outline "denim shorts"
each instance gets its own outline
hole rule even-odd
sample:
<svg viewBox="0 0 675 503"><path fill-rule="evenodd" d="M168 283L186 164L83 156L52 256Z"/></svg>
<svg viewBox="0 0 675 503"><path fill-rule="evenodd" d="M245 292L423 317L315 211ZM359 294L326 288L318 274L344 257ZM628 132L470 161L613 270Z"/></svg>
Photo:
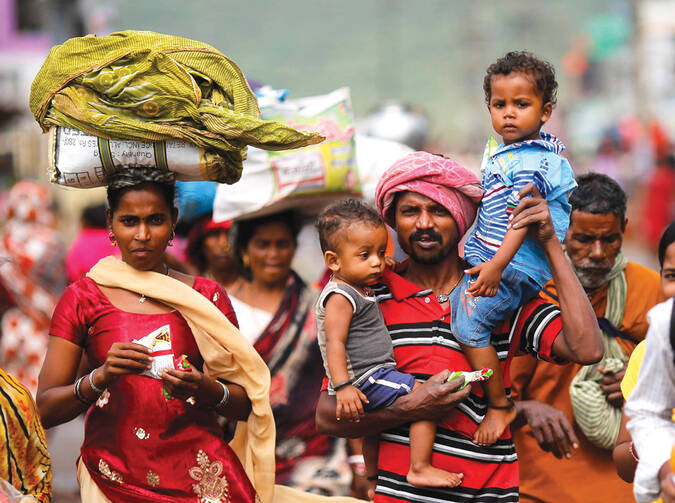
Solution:
<svg viewBox="0 0 675 503"><path fill-rule="evenodd" d="M470 284L477 279L478 274L470 275L465 275L460 284L451 294L450 298L451 308L451 328L453 336L462 344L472 347L485 347L489 345L492 332L497 324L511 317L514 312L525 302L538 295L540 287L524 273L509 264L503 271L497 294L493 297L473 297L468 295L466 291Z"/></svg>

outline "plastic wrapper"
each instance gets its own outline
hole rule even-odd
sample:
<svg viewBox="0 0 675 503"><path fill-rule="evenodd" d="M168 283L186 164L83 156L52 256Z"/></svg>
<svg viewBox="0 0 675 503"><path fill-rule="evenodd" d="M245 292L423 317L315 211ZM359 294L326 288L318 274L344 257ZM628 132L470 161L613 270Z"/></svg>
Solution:
<svg viewBox="0 0 675 503"><path fill-rule="evenodd" d="M458 391L462 389L472 382L478 382L486 380L493 375L493 370L489 368L481 368L483 369L472 371L453 371L450 375L447 380L448 382L463 376L464 382L462 386L458 390Z"/></svg>

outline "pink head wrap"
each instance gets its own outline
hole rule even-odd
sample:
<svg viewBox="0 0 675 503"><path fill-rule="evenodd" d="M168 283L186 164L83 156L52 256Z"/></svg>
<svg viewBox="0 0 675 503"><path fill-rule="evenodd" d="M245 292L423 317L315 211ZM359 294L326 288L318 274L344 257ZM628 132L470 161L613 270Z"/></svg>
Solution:
<svg viewBox="0 0 675 503"><path fill-rule="evenodd" d="M395 227L395 219L391 207L396 193L404 191L416 192L437 202L447 209L456 221L460 235L464 234L471 225L476 215L477 207L484 195L478 177L452 159L420 151L410 154L394 163L382 176L377 185L375 197L378 210L383 218L390 226Z"/></svg>

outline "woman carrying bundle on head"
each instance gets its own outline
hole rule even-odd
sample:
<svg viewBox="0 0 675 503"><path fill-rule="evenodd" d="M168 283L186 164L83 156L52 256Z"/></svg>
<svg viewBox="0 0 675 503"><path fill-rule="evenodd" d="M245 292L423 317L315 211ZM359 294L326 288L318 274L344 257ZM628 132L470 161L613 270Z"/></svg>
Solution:
<svg viewBox="0 0 675 503"><path fill-rule="evenodd" d="M78 471L83 501L223 501L254 502L257 494L238 457L223 439L216 417L224 416L232 420L246 420L253 406L249 430L256 434L255 418L265 417L265 404L250 397L252 392L265 393L251 383L256 377L263 384L267 377L264 364L233 328L237 321L226 293L215 281L186 275L168 268L163 259L166 246L172 238L177 212L173 204L174 188L171 174L132 168L112 181L108 189L110 240L120 248L122 261L107 257L92 268L87 277L73 283L62 296L52 319L49 347L41 374L37 400L44 424L47 428L66 422L88 410ZM215 379L230 372L231 379ZM223 340L228 348L217 346Z"/></svg>

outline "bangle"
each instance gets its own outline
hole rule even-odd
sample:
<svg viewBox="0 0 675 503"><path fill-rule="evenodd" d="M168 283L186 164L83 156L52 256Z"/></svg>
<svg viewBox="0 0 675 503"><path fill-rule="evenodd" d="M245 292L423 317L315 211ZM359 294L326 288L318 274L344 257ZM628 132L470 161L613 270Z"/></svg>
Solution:
<svg viewBox="0 0 675 503"><path fill-rule="evenodd" d="M378 477L378 475L374 475L372 476L368 476L366 477L368 481L377 481Z"/></svg>
<svg viewBox="0 0 675 503"><path fill-rule="evenodd" d="M83 404L88 406L94 403L87 400L86 400L82 394L80 389L82 381L88 376L84 375L79 378L75 383L74 390L74 394L77 399Z"/></svg>
<svg viewBox="0 0 675 503"><path fill-rule="evenodd" d="M631 440L631 442L629 446L629 452L633 458L636 462L639 462L639 457L635 451L633 442Z"/></svg>
<svg viewBox="0 0 675 503"><path fill-rule="evenodd" d="M356 455L352 455L348 456L347 460L348 464L365 463L364 456L361 454L354 454Z"/></svg>
<svg viewBox="0 0 675 503"><path fill-rule="evenodd" d="M230 396L230 392L226 385L221 382L217 380L215 381L219 384L220 384L223 389L223 395L221 399L217 404L212 407L215 408L220 408L220 407L225 405L229 402Z"/></svg>
<svg viewBox="0 0 675 503"><path fill-rule="evenodd" d="M342 388L348 385L350 385L352 384L352 380L351 379L347 379L347 380L342 382L338 384L333 387L334 391L337 391Z"/></svg>
<svg viewBox="0 0 675 503"><path fill-rule="evenodd" d="M350 463L350 468L351 468L354 475L363 477L366 476L367 472L366 466L363 462L361 463Z"/></svg>
<svg viewBox="0 0 675 503"><path fill-rule="evenodd" d="M92 377L95 370L94 368L88 375L88 379L91 389L97 393L99 395L103 393L104 389L101 389L96 386L95 385L93 381L93 377Z"/></svg>

